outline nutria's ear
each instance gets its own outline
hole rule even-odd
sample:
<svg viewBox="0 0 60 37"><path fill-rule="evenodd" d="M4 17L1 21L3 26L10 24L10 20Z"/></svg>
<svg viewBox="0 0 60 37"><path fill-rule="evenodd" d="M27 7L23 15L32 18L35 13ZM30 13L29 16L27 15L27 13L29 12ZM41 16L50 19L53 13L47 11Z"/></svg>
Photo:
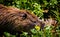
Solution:
<svg viewBox="0 0 60 37"><path fill-rule="evenodd" d="M1 4L0 5L0 9L4 8L7 9L7 7Z"/></svg>
<svg viewBox="0 0 60 37"><path fill-rule="evenodd" d="M27 18L27 14L23 14L22 17L22 19L26 19Z"/></svg>

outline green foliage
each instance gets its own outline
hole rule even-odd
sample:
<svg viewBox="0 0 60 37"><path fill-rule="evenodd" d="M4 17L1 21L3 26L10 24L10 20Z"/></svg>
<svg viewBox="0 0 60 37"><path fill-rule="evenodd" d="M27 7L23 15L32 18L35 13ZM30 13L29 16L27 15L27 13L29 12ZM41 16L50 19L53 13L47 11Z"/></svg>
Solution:
<svg viewBox="0 0 60 37"><path fill-rule="evenodd" d="M16 37L16 35L11 35L10 33L6 32L4 32L5 36L6 37Z"/></svg>

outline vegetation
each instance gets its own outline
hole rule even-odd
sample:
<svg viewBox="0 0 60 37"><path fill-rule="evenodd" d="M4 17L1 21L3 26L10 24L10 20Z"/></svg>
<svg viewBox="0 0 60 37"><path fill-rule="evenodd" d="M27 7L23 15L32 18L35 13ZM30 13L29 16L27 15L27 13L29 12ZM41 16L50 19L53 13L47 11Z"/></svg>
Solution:
<svg viewBox="0 0 60 37"><path fill-rule="evenodd" d="M30 35L29 36L27 32L22 32L24 33L20 34L20 37L60 37L60 30L55 30L58 32L55 33L52 31L54 27L52 26L43 28L45 29L43 30L39 29L39 26L36 27L34 28L36 29L31 29L32 34ZM6 37L16 37L18 35L12 35L6 32L4 33ZM36 28L38 27L38 29Z"/></svg>
<svg viewBox="0 0 60 37"><path fill-rule="evenodd" d="M35 26L35 29L33 29L31 30L32 34L31 35L27 35L29 34L27 32L23 32L21 35L21 37L31 37L29 36L33 37L60 37L60 29L59 31L60 27L60 0L0 0L0 3L8 6L12 6L16 7L20 9L24 9L32 11L30 12L33 13L41 19L45 19L46 16L45 17L44 13L50 13L48 14L47 15L47 17L56 18L54 19L58 21L58 26L56 28L56 33L50 32L53 30L53 26L47 27L44 28L44 30L40 29L39 30L39 26L37 30ZM16 35L12 35L6 32L4 33L6 37L16 37Z"/></svg>

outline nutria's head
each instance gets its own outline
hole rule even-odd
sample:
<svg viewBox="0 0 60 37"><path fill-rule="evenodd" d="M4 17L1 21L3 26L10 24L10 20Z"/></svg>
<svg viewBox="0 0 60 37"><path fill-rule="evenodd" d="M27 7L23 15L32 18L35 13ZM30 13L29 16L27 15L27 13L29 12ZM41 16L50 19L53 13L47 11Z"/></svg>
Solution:
<svg viewBox="0 0 60 37"><path fill-rule="evenodd" d="M18 31L28 31L33 28L36 26L34 25L39 25L40 27L41 24L38 18L38 17L33 14L32 14L25 10L21 10L18 12L16 12L12 14L7 17L8 20L6 21L13 23L10 25L15 26L13 28Z"/></svg>

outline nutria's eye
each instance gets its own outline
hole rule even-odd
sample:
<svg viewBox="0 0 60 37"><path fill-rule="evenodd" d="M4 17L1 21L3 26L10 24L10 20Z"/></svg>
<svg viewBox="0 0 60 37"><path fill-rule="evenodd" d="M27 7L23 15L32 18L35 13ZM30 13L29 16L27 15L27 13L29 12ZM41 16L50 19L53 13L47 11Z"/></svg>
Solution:
<svg viewBox="0 0 60 37"><path fill-rule="evenodd" d="M22 19L26 19L27 18L27 14L23 14Z"/></svg>

